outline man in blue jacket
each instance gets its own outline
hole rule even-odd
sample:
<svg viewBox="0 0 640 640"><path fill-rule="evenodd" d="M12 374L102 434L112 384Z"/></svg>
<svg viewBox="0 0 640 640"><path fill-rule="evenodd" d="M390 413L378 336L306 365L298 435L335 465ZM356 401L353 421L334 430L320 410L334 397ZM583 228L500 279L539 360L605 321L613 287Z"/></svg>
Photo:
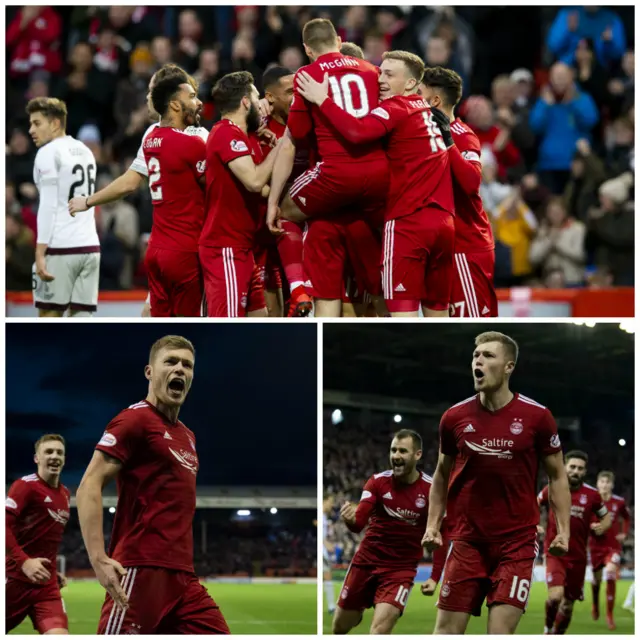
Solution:
<svg viewBox="0 0 640 640"><path fill-rule="evenodd" d="M539 98L531 111L529 122L532 130L541 139L538 151L537 169L540 175L541 182L555 194L561 194L568 179L572 161L575 154L577 141L582 138L592 141L590 133L599 120L599 114L593 98L588 94L579 90L575 82L573 69L560 61L552 66L549 75L550 85L543 88Z"/></svg>
<svg viewBox="0 0 640 640"><path fill-rule="evenodd" d="M588 38L593 40L598 61L607 69L611 69L612 63L618 62L626 50L626 37L622 20L614 11L604 8L595 6L579 7L560 9L547 35L547 45L557 60L573 66L575 59L575 52L580 40Z"/></svg>

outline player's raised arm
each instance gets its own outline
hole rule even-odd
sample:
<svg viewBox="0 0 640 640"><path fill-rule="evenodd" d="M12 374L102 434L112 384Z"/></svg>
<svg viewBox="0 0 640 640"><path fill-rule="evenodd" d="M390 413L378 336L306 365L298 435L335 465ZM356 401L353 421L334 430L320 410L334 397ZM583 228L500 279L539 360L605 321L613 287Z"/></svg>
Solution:
<svg viewBox="0 0 640 640"><path fill-rule="evenodd" d="M122 175L117 178L101 190L89 196L79 196L72 198L69 202L69 213L73 216L80 212L84 212L93 207L103 205L123 198L136 191L142 184L144 180L144 176L130 168Z"/></svg>
<svg viewBox="0 0 640 640"><path fill-rule="evenodd" d="M564 466L562 452L558 451L544 457L544 466L549 478L549 502L557 523L557 535L550 545L549 552L553 555L563 555L568 552L570 529L571 498L567 473Z"/></svg>
<svg viewBox="0 0 640 640"><path fill-rule="evenodd" d="M446 508L448 489L449 477L455 461L455 457L445 454L441 450L435 472L434 471L432 484L429 496L429 508L427 524L423 540L423 544L430 552L442 546L443 543L440 531Z"/></svg>
<svg viewBox="0 0 640 640"><path fill-rule="evenodd" d="M387 128L382 119L389 120L389 113L381 107L375 109L369 114L361 118L357 118L348 113L329 98L328 91L328 73L324 78L323 83L319 83L304 71L300 71L296 76L297 87L301 94L310 102L319 106L321 111L341 135L345 137L348 141L356 144L370 142L380 139L387 135L392 127Z"/></svg>
<svg viewBox="0 0 640 640"><path fill-rule="evenodd" d="M79 521L84 542L88 555L97 577L102 585L109 593L118 605L126 607L127 603L127 598L120 584L120 576L125 575L127 571L117 562L106 555L103 531L103 511L102 492L104 487L117 476L122 466L120 461L100 451L95 451L92 459L87 468L76 493L76 498Z"/></svg>

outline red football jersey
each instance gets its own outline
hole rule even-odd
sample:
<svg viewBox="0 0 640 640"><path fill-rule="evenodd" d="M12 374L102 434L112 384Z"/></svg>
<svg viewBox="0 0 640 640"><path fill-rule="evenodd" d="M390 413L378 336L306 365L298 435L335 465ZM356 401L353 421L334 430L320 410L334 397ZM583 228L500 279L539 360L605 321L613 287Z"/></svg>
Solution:
<svg viewBox="0 0 640 640"><path fill-rule="evenodd" d="M204 191L198 180L205 174L206 158L205 142L199 137L191 135L174 128L157 126L143 140L142 146L148 171L149 186L153 207L153 222L150 245L156 248L180 251L198 252L198 242L204 221Z"/></svg>
<svg viewBox="0 0 640 640"><path fill-rule="evenodd" d="M566 561L573 561L586 562L587 554L587 546L592 519L595 515L598 519L605 516L607 512L599 493L595 488L584 482L579 489L571 490L571 508L569 552L560 559ZM546 555L551 543L557 534L557 527L555 515L551 509L549 509L544 548ZM549 507L549 488L547 484L540 492L538 496L538 502L540 506Z"/></svg>
<svg viewBox="0 0 640 640"><path fill-rule="evenodd" d="M287 125L296 140L304 138L313 130L316 136L318 153L323 162L330 164L339 164L360 161L385 161L385 155L379 140L365 144L354 144L335 134L335 130L322 114L319 107L311 104L301 97L297 88L297 75L303 70L318 82L323 82L325 73L329 74L329 95L337 105L356 118L362 118L378 105L379 97L379 70L369 62L336 53L328 53L319 57L312 63L299 69L294 79L294 97L291 107Z"/></svg>
<svg viewBox="0 0 640 640"><path fill-rule="evenodd" d="M312 146L308 136L307 140L296 140L296 149L293 168L286 185L289 185L310 167L310 164L314 157ZM278 140L284 136L287 126L276 121L273 117L269 117L267 121L266 127L275 134ZM261 145L263 157L266 158L273 148L261 137Z"/></svg>
<svg viewBox="0 0 640 640"><path fill-rule="evenodd" d="M108 425L96 449L119 460L123 465L117 477L118 501L108 555L126 566L151 566L193 572L193 534L192 530L196 501L196 477L199 466L194 434L180 421L173 423L147 401L141 401L118 414Z"/></svg>
<svg viewBox="0 0 640 640"><path fill-rule="evenodd" d="M491 225L486 213L478 190L471 194L467 193L456 180L454 174L453 179L453 187L455 207L455 253L469 253L480 252L494 249L494 240ZM469 162L477 164L478 170L481 171L481 147L477 135L464 123L457 117L451 124L450 130L456 146L460 151L463 158Z"/></svg>
<svg viewBox="0 0 640 640"><path fill-rule="evenodd" d="M549 410L531 399L516 393L511 401L498 411L491 412L481 404L479 394L455 405L445 412L440 423L440 452L456 459L450 478L447 508L447 518L452 527L450 538L454 540L501 540L531 531L533 536L539 520L536 483L539 464L544 457L562 451L555 421Z"/></svg>
<svg viewBox="0 0 640 640"><path fill-rule="evenodd" d="M621 518L624 522L624 533L628 533L630 522L630 514L626 505L625 499L620 496L614 494L606 501L602 502L612 517L612 524L610 528L605 531L603 535L599 536L595 535L593 531L590 531L590 540L589 544L591 549L621 551L622 545L615 537L621 532L620 523ZM600 518L594 518L591 522L597 522Z"/></svg>
<svg viewBox="0 0 640 640"><path fill-rule="evenodd" d="M416 566L423 556L421 541L423 536L428 514L429 494L432 478L422 471L414 484L407 484L397 481L393 476L393 471L389 470L373 475L365 484L358 509L361 514L364 509L370 516L369 524L364 537L353 559L353 564L397 567Z"/></svg>
<svg viewBox="0 0 640 640"><path fill-rule="evenodd" d="M448 212L455 213L449 156L440 132L434 120L428 103L418 95L410 96L394 96L387 99L371 112L370 117L379 120L390 134L387 140L387 154L389 161L391 176L385 220L393 220L413 213L428 206L436 206Z"/></svg>
<svg viewBox="0 0 640 640"><path fill-rule="evenodd" d="M239 127L228 119L223 119L212 128L206 143L207 158L206 181L206 218L199 244L210 247L230 247L238 249L252 249L260 218L260 206L262 198L259 193L249 192L228 167L227 163L244 156L251 155L255 164L262 162L260 143L250 141L249 136Z"/></svg>
<svg viewBox="0 0 640 640"><path fill-rule="evenodd" d="M56 559L64 530L70 516L70 492L62 483L56 488L52 487L36 474L32 474L15 481L10 487L6 500L6 531L7 535L6 576L32 583L20 569L27 558L47 558L51 561L46 567L51 573L51 582L56 582Z"/></svg>

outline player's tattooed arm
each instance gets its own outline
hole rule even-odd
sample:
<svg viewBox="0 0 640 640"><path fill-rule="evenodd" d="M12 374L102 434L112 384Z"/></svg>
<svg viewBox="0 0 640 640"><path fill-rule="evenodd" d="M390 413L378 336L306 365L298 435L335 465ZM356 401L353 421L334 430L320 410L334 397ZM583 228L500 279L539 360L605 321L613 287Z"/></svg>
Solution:
<svg viewBox="0 0 640 640"><path fill-rule="evenodd" d="M77 213L87 211L89 208L106 204L123 198L137 190L142 184L144 180L144 176L129 168L127 171L101 190L89 196L78 196L71 199L68 206L71 216L75 216Z"/></svg>
<svg viewBox="0 0 640 640"><path fill-rule="evenodd" d="M427 524L422 543L429 551L433 551L443 545L441 530L442 521L445 515L447 499L449 478L456 458L440 452L438 462L433 476L433 480L429 495L429 508Z"/></svg>
<svg viewBox="0 0 640 640"><path fill-rule="evenodd" d="M107 591L118 605L127 608L128 599L120 583L121 576L126 575L126 571L119 562L108 557L105 550L105 544L103 532L103 511L102 492L104 487L116 477L122 467L122 463L117 459L98 450L94 452L93 457L86 470L76 494L77 507L81 530L86 549L93 568L100 583Z"/></svg>
<svg viewBox="0 0 640 640"><path fill-rule="evenodd" d="M562 451L544 457L544 466L549 478L549 502L557 523L557 535L550 545L549 552L553 555L565 555L568 551L570 531L570 522L571 500L568 478L564 465Z"/></svg>

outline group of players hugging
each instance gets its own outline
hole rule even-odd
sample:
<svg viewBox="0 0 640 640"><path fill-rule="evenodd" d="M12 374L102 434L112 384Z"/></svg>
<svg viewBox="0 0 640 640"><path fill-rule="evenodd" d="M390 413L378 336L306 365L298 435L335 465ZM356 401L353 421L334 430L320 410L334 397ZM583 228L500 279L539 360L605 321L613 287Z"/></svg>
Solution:
<svg viewBox="0 0 640 640"><path fill-rule="evenodd" d="M236 71L221 78L211 92L220 119L209 132L200 125L201 104L194 79L177 65L167 64L155 73L149 84L148 107L158 121L145 132L137 158L122 176L95 193L95 163L87 159L87 178L75 173L73 154L58 153L57 164L69 163L69 182L47 197L64 205L67 234L85 224L88 235L81 248L99 263L93 208L126 196L147 180L153 205L153 225L145 260L150 295L142 315L235 317L306 316L313 312L316 317L364 316L439 316L496 317L497 301L493 285L494 247L492 230L478 193L481 181L480 146L476 135L453 114L462 94L461 76L443 67L426 68L420 57L406 51L388 51L379 68L364 60L361 50L353 43L342 43L331 21L314 18L303 27L303 44L311 63L295 72L271 66L263 76L265 95L261 100L250 73ZM34 272L36 306L43 312L94 312L97 304L97 269L93 268L78 291L57 292L63 282L81 277L76 272L57 275L48 267L52 254L73 252L77 240L58 246L55 230L37 234L41 255ZM59 100L43 98L30 102L28 112L54 128L41 135L39 155L49 155L75 140L63 134L66 110ZM51 180L51 168L36 160L36 184L40 187ZM50 146L51 137L67 140Z"/></svg>
<svg viewBox="0 0 640 640"><path fill-rule="evenodd" d="M574 602L582 600L589 547L593 572L593 619L599 618L599 590L603 572L607 585L607 624L614 631L613 607L624 539L629 531L630 518L623 498L613 494L614 474L604 470L597 475L597 489L584 482L589 457L578 449L563 454L555 420L548 408L509 388L509 380L518 358L518 344L506 335L491 331L478 335L472 361L472 375L477 394L452 406L441 416L439 458L432 477L416 468L424 450L420 434L406 428L393 435L389 456L391 469L377 473L367 480L357 507L348 502L340 507L340 517L354 534L367 530L349 566L336 605L327 560L333 543L329 516L335 508L332 496L325 497L325 588L335 634L347 633L361 623L364 609L374 607L371 634L390 633L404 611L425 549L434 553L431 576L421 587L423 595L432 596L441 578L434 634L464 634L471 616L480 616L483 602L488 606L487 634L514 634L527 607L538 551L538 534L543 534L547 594L544 634L564 634L570 624ZM537 494L538 467L548 474L548 484ZM542 508L549 508L546 530L540 526Z"/></svg>

